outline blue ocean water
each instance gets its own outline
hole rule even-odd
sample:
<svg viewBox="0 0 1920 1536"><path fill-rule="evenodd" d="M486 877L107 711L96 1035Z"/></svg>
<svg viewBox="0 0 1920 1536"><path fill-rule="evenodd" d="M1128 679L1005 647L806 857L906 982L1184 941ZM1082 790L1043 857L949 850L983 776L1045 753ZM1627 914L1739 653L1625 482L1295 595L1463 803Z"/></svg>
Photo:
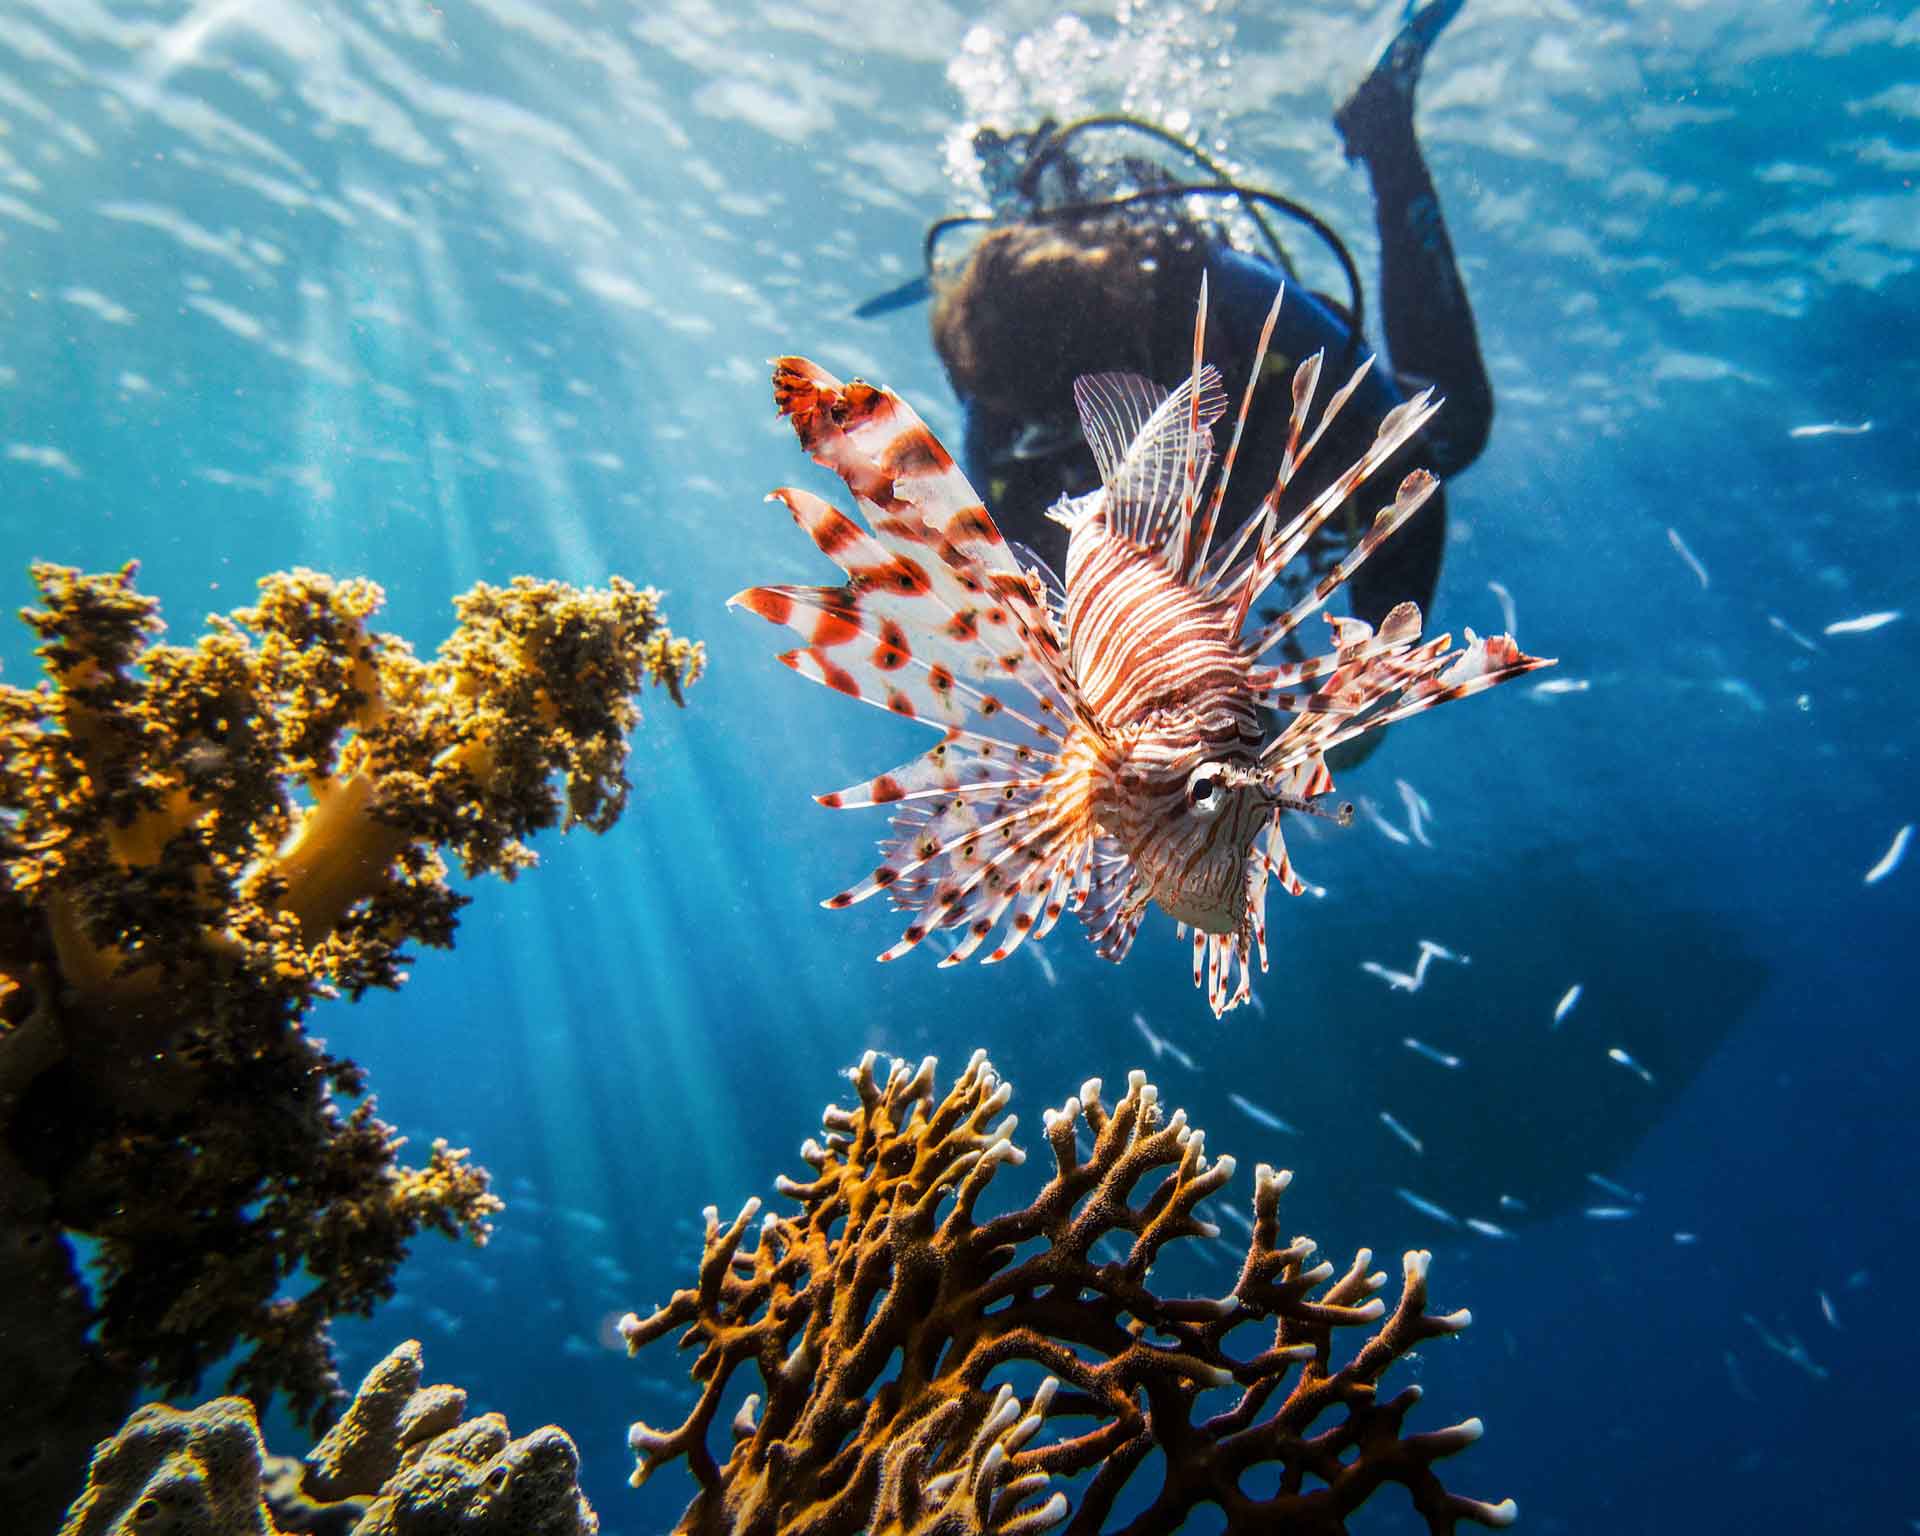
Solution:
<svg viewBox="0 0 1920 1536"><path fill-rule="evenodd" d="M827 577L767 488L833 489L771 413L763 358L793 350L894 386L955 442L959 418L916 310L854 322L852 305L914 272L924 224L963 198L947 162L971 122L1120 107L1155 114L1326 215L1375 271L1368 193L1327 120L1398 10L1373 6L874 6L856 22L778 5L575 0L4 0L0 14L0 564L19 603L30 557L105 570L133 557L181 636L293 564L381 581L384 627L430 649L466 586L519 573L658 584L676 628L708 642L712 667L683 712L654 697L634 746L635 804L613 833L544 841L538 872L475 888L454 953L423 956L403 993L325 1009L313 1027L369 1069L384 1117L473 1148L509 1204L484 1252L423 1238L392 1305L339 1331L350 1379L406 1335L479 1406L570 1429L606 1531L663 1529L693 1490L678 1467L631 1492L626 1425L677 1421L693 1394L670 1348L628 1361L610 1327L692 1277L704 1208L769 1193L864 1049L960 1065L980 1045L1014 1084L1026 1131L1085 1079L1144 1066L1221 1150L1295 1169L1282 1220L1328 1250L1432 1248L1435 1301L1475 1311L1464 1339L1420 1351L1424 1427L1478 1413L1489 1432L1446 1476L1544 1531L1896 1529L1920 1516L1908 1469L1917 1349L1897 1310L1920 1246L1911 1137L1920 1049L1909 982L1920 868L1863 879L1920 809L1915 762L1919 458L1902 410L1920 387L1920 28L1901 7L1796 1L1564 7L1472 0L1431 57L1417 120L1472 291L1499 407L1489 451L1456 485L1437 624L1501 629L1500 583L1528 650L1560 657L1560 693L1520 685L1410 725L1341 785L1379 812L1292 848L1325 899L1273 897L1263 1007L1213 1019L1157 914L1123 968L1099 963L1071 927L1001 967L874 966L892 919L817 906L867 864L879 821L810 801L917 751L915 729L801 684L774 663L775 633L721 605L744 585ZM1402 993L1361 967L1410 970L1423 938L1470 957ZM1418 1524L1390 1489L1360 1528ZM32 667L24 629L0 639L9 681ZM1193 1059L1155 1058L1135 1016ZM1400 780L1431 807L1417 840Z"/></svg>

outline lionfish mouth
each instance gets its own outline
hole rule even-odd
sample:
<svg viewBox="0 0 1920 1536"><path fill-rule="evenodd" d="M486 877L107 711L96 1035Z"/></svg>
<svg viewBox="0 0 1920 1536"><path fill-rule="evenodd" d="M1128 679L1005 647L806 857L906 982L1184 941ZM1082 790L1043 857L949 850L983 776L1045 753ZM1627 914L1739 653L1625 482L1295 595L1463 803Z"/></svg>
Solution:
<svg viewBox="0 0 1920 1536"><path fill-rule="evenodd" d="M1271 808L1335 821L1343 827L1351 825L1355 808L1351 802L1342 802L1331 808L1321 802L1325 797L1305 797L1284 788L1279 775L1226 766L1220 772L1220 782L1227 789L1251 792Z"/></svg>

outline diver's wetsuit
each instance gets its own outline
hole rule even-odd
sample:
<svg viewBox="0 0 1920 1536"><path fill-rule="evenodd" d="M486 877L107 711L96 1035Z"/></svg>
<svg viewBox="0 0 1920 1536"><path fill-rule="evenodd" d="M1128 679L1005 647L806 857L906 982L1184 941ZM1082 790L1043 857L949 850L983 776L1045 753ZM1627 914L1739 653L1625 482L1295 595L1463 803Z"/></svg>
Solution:
<svg viewBox="0 0 1920 1536"><path fill-rule="evenodd" d="M1370 170L1382 252L1381 293L1390 369L1379 361L1294 481L1282 503L1283 517L1303 505L1363 453L1388 410L1429 384L1446 403L1432 423L1378 472L1314 550L1316 571L1350 547L1407 472L1422 466L1444 479L1465 470L1486 445L1494 406L1470 305L1412 122L1412 88L1427 45L1459 4L1443 0L1410 24L1335 117L1349 154ZM1098 482L1092 457L1069 418L1043 428L965 398L964 468L1005 531L1061 570L1066 534L1043 514L1062 494L1084 495ZM1206 356L1219 368L1235 407L1266 312L1285 274L1273 263L1212 241L1158 265L1153 281L1151 377L1167 387L1190 372L1193 313L1204 268L1211 294ZM1291 403L1287 380L1300 360L1325 349L1318 401L1324 402L1370 350L1339 305L1289 282L1222 519L1222 534L1232 534L1267 492L1284 450ZM1444 489L1358 570L1347 589L1352 613L1375 625L1402 599L1430 610L1445 542ZM1109 338L1093 320L1076 330L1073 362L1080 373L1139 366L1139 338Z"/></svg>

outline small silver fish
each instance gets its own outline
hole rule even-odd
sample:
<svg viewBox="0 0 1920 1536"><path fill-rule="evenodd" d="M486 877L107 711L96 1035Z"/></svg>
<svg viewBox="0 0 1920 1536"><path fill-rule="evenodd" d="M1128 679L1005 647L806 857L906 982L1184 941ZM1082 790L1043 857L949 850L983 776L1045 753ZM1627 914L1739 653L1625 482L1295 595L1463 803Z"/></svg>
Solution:
<svg viewBox="0 0 1920 1536"><path fill-rule="evenodd" d="M1614 1046L1607 1051L1608 1058L1617 1064L1632 1071L1650 1086L1655 1084L1655 1076L1625 1050Z"/></svg>
<svg viewBox="0 0 1920 1536"><path fill-rule="evenodd" d="M1413 1037L1404 1037L1403 1042L1404 1046L1418 1055L1448 1069L1458 1069L1462 1064L1462 1057L1442 1051Z"/></svg>
<svg viewBox="0 0 1920 1536"><path fill-rule="evenodd" d="M1379 1120L1398 1138L1416 1154L1424 1155L1424 1146L1420 1139L1390 1113L1384 1110L1379 1113Z"/></svg>
<svg viewBox="0 0 1920 1536"><path fill-rule="evenodd" d="M1870 419L1851 424L1835 421L1797 425L1789 429L1789 437L1795 439L1809 439L1830 436L1857 436L1865 434L1873 430L1874 422Z"/></svg>
<svg viewBox="0 0 1920 1536"><path fill-rule="evenodd" d="M1409 834L1387 819L1370 797L1360 796L1357 803L1364 817L1393 842L1402 846L1410 846L1412 839Z"/></svg>
<svg viewBox="0 0 1920 1536"><path fill-rule="evenodd" d="M1424 830L1424 823L1432 818L1431 807L1422 794L1404 778L1396 778L1395 783L1408 813L1408 830L1413 839L1425 847L1431 848L1433 844Z"/></svg>
<svg viewBox="0 0 1920 1536"><path fill-rule="evenodd" d="M1139 1012L1132 1014L1132 1022L1148 1046L1156 1062L1164 1055L1170 1056L1188 1071L1198 1070L1194 1058L1171 1040L1156 1033ZM1036 946L1035 953L1040 952Z"/></svg>
<svg viewBox="0 0 1920 1536"><path fill-rule="evenodd" d="M1569 988L1556 1005L1553 1014L1552 1027L1557 1028L1573 1010L1582 995L1582 984L1576 983Z"/></svg>
<svg viewBox="0 0 1920 1536"><path fill-rule="evenodd" d="M1450 1226L1460 1226L1459 1220L1444 1208L1403 1187L1395 1190L1398 1197L1415 1210Z"/></svg>
<svg viewBox="0 0 1920 1536"><path fill-rule="evenodd" d="M1630 1190L1622 1185L1600 1174L1589 1172L1586 1176L1587 1180L1605 1192L1620 1199L1636 1203L1644 1203L1644 1195Z"/></svg>
<svg viewBox="0 0 1920 1536"><path fill-rule="evenodd" d="M1742 1314L1743 1320L1753 1328L1767 1347L1818 1380L1826 1380L1830 1372L1813 1360L1802 1341L1790 1331L1776 1337L1751 1314Z"/></svg>
<svg viewBox="0 0 1920 1536"><path fill-rule="evenodd" d="M1768 614L1769 625L1787 637L1802 648L1810 652L1819 653L1821 649L1816 643L1798 631L1783 619L1776 615Z"/></svg>
<svg viewBox="0 0 1920 1536"><path fill-rule="evenodd" d="M1299 1131L1288 1122L1236 1092L1231 1092L1228 1096L1231 1103L1244 1114L1262 1126L1282 1133L1298 1135Z"/></svg>
<svg viewBox="0 0 1920 1536"><path fill-rule="evenodd" d="M1876 884L1897 869L1905 856L1914 828L1912 823L1903 825L1897 832L1891 844L1883 856L1863 877L1863 884Z"/></svg>
<svg viewBox="0 0 1920 1536"><path fill-rule="evenodd" d="M1704 565L1692 551L1675 528L1670 527L1666 530L1670 544L1690 568L1704 590L1710 587L1709 575Z"/></svg>
<svg viewBox="0 0 1920 1536"><path fill-rule="evenodd" d="M1361 963L1362 970L1383 980L1392 990L1417 991L1421 983L1416 975L1392 970L1375 961L1366 961Z"/></svg>
<svg viewBox="0 0 1920 1536"><path fill-rule="evenodd" d="M1872 632L1899 619L1903 615L1898 609L1868 613L1857 617L1836 621L1825 626L1823 632L1829 636Z"/></svg>

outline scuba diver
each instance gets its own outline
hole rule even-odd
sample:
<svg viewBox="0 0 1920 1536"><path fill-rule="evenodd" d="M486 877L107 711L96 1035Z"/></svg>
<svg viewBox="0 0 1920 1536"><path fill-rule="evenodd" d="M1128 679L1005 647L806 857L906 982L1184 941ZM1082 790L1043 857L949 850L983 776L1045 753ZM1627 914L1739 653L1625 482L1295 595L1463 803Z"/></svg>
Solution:
<svg viewBox="0 0 1920 1536"><path fill-rule="evenodd" d="M1005 533L1056 569L1064 567L1066 532L1043 515L1060 497L1093 490L1099 479L1075 412L1072 385L1079 375L1123 370L1168 384L1189 372L1194 308L1204 272L1211 290L1206 355L1236 388L1277 288L1286 294L1239 460L1250 466L1278 466L1286 442L1292 369L1323 348L1333 379L1343 379L1366 355L1363 296L1357 270L1342 241L1314 214L1289 198L1232 182L1204 153L1156 126L1128 116L1102 115L1006 136L985 128L974 138L995 215L945 217L926 236L928 275L860 306L859 315L882 313L931 294L933 340L966 413L962 465ZM1416 466L1449 478L1474 461L1487 441L1493 401L1468 300L1412 122L1414 86L1427 51L1462 0L1410 1L1402 28L1333 119L1350 158L1363 162L1371 177L1382 254L1381 297L1391 371L1376 364L1287 492L1282 518L1306 503L1366 449L1386 412L1430 383L1447 403L1432 424L1385 465L1377 483L1392 485ZM1347 588L1352 612L1375 626L1402 599L1431 608L1446 534L1443 490L1359 571ZM1294 219L1326 244L1344 270L1350 295L1345 306L1298 283L1269 215ZM1207 178L1182 180L1146 156L1121 154L1098 161L1076 151L1093 135L1128 133L1177 151ZM1260 473L1236 477L1221 515L1223 537L1246 519L1268 486ZM1364 530L1330 523L1303 564L1320 576ZM961 261L943 258L942 245L960 230L979 237ZM1234 216L1263 249L1240 250L1226 221Z"/></svg>

